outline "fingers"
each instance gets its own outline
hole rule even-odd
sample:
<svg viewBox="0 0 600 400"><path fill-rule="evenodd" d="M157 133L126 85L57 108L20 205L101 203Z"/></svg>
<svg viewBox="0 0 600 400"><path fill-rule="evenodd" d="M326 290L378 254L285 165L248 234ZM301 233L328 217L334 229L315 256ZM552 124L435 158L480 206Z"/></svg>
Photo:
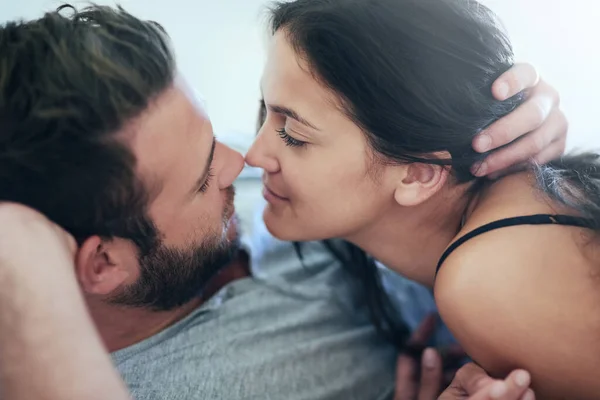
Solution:
<svg viewBox="0 0 600 400"><path fill-rule="evenodd" d="M418 384L416 380L417 364L416 360L412 357L405 354L401 354L398 359L396 373L396 387L394 400L413 400L417 398L418 388Z"/></svg>
<svg viewBox="0 0 600 400"><path fill-rule="evenodd" d="M513 96L527 88L531 88L537 85L539 80L539 75L535 68L529 64L515 64L514 66L499 77L492 86L492 92L495 98L499 100L504 100Z"/></svg>
<svg viewBox="0 0 600 400"><path fill-rule="evenodd" d="M444 369L442 380L442 387L447 387L451 385L455 377L457 370L448 370Z"/></svg>
<svg viewBox="0 0 600 400"><path fill-rule="evenodd" d="M462 393L470 400L534 400L535 396L529 388L531 381L529 373L523 370L515 370L504 380L495 380L487 375L481 368L473 364L469 364L459 371L452 385L453 389Z"/></svg>
<svg viewBox="0 0 600 400"><path fill-rule="evenodd" d="M501 170L497 172L493 172L486 177L491 180L495 180L508 175L518 172L526 170L529 166L530 162L523 162L515 164L507 168Z"/></svg>
<svg viewBox="0 0 600 400"><path fill-rule="evenodd" d="M473 144L474 149L479 152L484 152L492 150L508 144L522 136L540 127L547 119L554 106L554 100L549 96L536 94L527 100L514 111L497 121L486 129L474 139Z"/></svg>
<svg viewBox="0 0 600 400"><path fill-rule="evenodd" d="M481 368L473 363L469 363L458 371L451 385L442 394L438 399L445 400L453 400L461 398L471 400L535 400L534 392L529 388L531 381L530 374L523 370L515 370L504 380L496 380L492 378Z"/></svg>
<svg viewBox="0 0 600 400"><path fill-rule="evenodd" d="M440 392L443 372L442 358L437 351L431 348L425 349L427 343L435 331L437 314L433 313L425 318L413 333L405 350L398 358L396 377L396 385L395 400L435 400ZM419 357L420 359L420 380L419 377ZM457 348L451 351L458 352Z"/></svg>
<svg viewBox="0 0 600 400"><path fill-rule="evenodd" d="M549 162L558 158L565 152L566 146L566 136L553 142L543 150L535 156L533 158L533 162L540 164L544 164Z"/></svg>
<svg viewBox="0 0 600 400"><path fill-rule="evenodd" d="M491 155L482 163L472 168L473 174L477 176L486 176L497 173L517 163L526 161L531 159L547 161L556 158L562 154L561 143L566 141L568 124L565 116L558 107L560 100L558 93L554 88L539 78L538 74L532 66L527 64L518 64L497 79L491 89L496 99L503 100L527 88L532 88L531 92L526 101L514 111L497 121L473 139L473 148L479 152L486 152L506 146Z"/></svg>
<svg viewBox="0 0 600 400"><path fill-rule="evenodd" d="M433 348L428 348L423 353L421 364L420 383L417 376L418 364L414 358L404 354L399 356L398 360L396 378L396 390L394 400L435 400L440 392L443 372L441 359L438 353Z"/></svg>
<svg viewBox="0 0 600 400"><path fill-rule="evenodd" d="M517 400L525 396L531 382L529 373L523 370L515 370L503 381L498 381L492 384L490 387L486 397L485 391L482 391L481 397L473 396L468 399L474 400L485 399L500 400Z"/></svg>
<svg viewBox="0 0 600 400"><path fill-rule="evenodd" d="M419 387L417 380L418 361L422 354L426 344L435 330L436 318L436 314L429 314L421 323L411 336L403 353L398 358L396 378L396 389L395 400L413 400L417 398Z"/></svg>
<svg viewBox="0 0 600 400"><path fill-rule="evenodd" d="M493 174L506 169L522 162L527 162L531 160L538 162L542 160L545 162L560 157L564 149L568 124L565 116L560 110L555 109L546 120L542 126L523 137L514 143L489 155L478 167L473 169L475 176L484 176Z"/></svg>
<svg viewBox="0 0 600 400"><path fill-rule="evenodd" d="M454 387L459 388L467 394L473 394L478 392L482 389L491 385L495 380L488 375L482 368L473 363L469 363L458 370L451 386Z"/></svg>
<svg viewBox="0 0 600 400"><path fill-rule="evenodd" d="M456 373L465 363L467 356L466 354L460 345L455 344L455 345L448 346L438 349L438 351L442 360L443 380L443 387L448 386L452 381Z"/></svg>
<svg viewBox="0 0 600 400"><path fill-rule="evenodd" d="M535 398L536 398L533 390L531 389L527 389L527 391L521 396L520 400L535 400Z"/></svg>
<svg viewBox="0 0 600 400"><path fill-rule="evenodd" d="M418 394L418 400L435 400L439 394L441 390L442 374L443 376L441 358L437 352L431 348L429 348L424 351L421 365L421 377L420 386Z"/></svg>
<svg viewBox="0 0 600 400"><path fill-rule="evenodd" d="M531 161L538 164L545 164L560 157L564 153L566 146L566 137L553 142L547 147L535 156ZM502 170L489 174L487 178L494 180L514 172L524 170L529 163L527 162L522 162Z"/></svg>
<svg viewBox="0 0 600 400"><path fill-rule="evenodd" d="M412 334L403 351L403 353L417 360L421 358L424 350L428 342L434 333L436 324L436 314L432 313L426 317Z"/></svg>

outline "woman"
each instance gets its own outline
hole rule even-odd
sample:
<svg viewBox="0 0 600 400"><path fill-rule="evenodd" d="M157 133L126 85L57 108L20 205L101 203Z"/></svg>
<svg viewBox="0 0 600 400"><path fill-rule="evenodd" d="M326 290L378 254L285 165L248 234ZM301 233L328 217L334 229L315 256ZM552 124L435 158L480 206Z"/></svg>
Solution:
<svg viewBox="0 0 600 400"><path fill-rule="evenodd" d="M572 156L489 183L477 177L486 171L470 168L486 156L472 150L472 141L482 130L523 103L522 94L498 102L490 95L492 82L513 64L512 47L491 11L473 0L301 0L276 5L272 11L272 40L261 86L267 115L260 132L246 159L249 164L265 169L265 223L272 234L281 239L297 241L337 238L348 240L368 285L376 289L374 264L363 254L367 253L404 276L433 287L440 314L469 355L494 375L503 376L516 366L531 371L536 393L543 398L595 398L600 391L600 381L594 376L600 365L598 293L594 278L599 257L594 235L600 227L600 162L595 154ZM386 304L379 296L374 309L384 318L381 327L393 327Z"/></svg>

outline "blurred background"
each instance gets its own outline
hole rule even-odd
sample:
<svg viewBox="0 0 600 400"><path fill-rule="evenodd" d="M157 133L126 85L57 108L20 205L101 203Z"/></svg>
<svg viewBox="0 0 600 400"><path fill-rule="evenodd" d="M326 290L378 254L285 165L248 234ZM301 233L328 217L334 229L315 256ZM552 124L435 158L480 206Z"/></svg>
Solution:
<svg viewBox="0 0 600 400"><path fill-rule="evenodd" d="M268 35L265 20L265 12L270 0L120 0L119 4L138 17L155 20L164 26L173 40L181 71L206 102L216 133L221 140L242 152L248 148L254 134L259 95L259 83ZM526 61L535 65L542 76L560 92L562 107L570 121L568 148L600 148L600 130L597 126L600 86L600 0L481 0L499 15L511 37L519 61ZM45 11L54 9L61 2L54 0L0 0L0 21L38 17ZM252 219L249 214L262 197L257 172L247 168L237 186L242 195L237 197L236 206L248 230ZM116 4L115 0L96 0L100 4ZM85 4L79 1L70 1L75 5Z"/></svg>

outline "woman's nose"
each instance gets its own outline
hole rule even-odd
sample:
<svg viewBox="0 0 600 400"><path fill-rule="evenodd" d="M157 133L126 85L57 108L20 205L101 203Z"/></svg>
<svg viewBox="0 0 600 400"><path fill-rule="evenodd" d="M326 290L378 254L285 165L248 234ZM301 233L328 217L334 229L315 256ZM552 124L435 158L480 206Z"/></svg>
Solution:
<svg viewBox="0 0 600 400"><path fill-rule="evenodd" d="M263 125L263 128L256 137L251 147L247 153L245 158L246 162L251 166L264 169L267 173L275 173L280 169L274 148L274 144L269 141L268 135Z"/></svg>

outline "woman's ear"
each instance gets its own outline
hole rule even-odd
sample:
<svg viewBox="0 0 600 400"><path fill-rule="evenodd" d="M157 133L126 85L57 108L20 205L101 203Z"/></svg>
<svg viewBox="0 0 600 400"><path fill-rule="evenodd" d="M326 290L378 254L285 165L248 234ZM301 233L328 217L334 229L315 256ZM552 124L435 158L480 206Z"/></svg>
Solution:
<svg viewBox="0 0 600 400"><path fill-rule="evenodd" d="M404 166L404 172L401 177L397 180L394 195L395 200L399 205L408 207L418 205L426 201L442 189L448 178L450 169L446 166L432 164L418 163L411 163Z"/></svg>
<svg viewBox="0 0 600 400"><path fill-rule="evenodd" d="M92 295L108 295L116 289L127 282L128 278L131 274L131 268L126 261L127 258L118 244L113 245L113 241L106 241L97 236L92 236L84 241L80 247L76 257L76 273L82 289L86 293Z"/></svg>

